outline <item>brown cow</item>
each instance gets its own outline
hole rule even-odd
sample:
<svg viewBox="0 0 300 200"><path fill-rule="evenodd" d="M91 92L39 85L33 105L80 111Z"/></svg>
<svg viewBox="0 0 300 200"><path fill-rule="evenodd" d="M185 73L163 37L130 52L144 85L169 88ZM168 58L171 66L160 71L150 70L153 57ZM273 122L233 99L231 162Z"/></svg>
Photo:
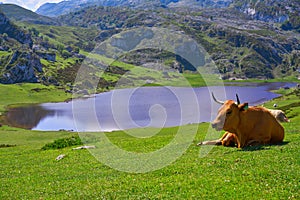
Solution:
<svg viewBox="0 0 300 200"><path fill-rule="evenodd" d="M284 137L284 129L280 124L274 117L266 108L253 106L254 107L249 107L247 103L240 104L239 100L237 95L237 102L232 100L228 100L224 102L219 101L213 96L214 100L219 103L222 103L222 107L219 109L218 114L211 126L217 130L223 130L227 131L219 140L209 141L203 142L198 144L221 144L225 146L231 146L236 143L238 148L242 148L246 146L256 145L263 144L274 144L282 142Z"/></svg>

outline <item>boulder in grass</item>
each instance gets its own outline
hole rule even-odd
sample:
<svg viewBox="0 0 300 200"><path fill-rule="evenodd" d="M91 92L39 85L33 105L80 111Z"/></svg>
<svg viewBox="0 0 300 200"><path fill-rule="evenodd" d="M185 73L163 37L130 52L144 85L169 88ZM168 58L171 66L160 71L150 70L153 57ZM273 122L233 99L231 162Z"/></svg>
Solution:
<svg viewBox="0 0 300 200"><path fill-rule="evenodd" d="M64 154L59 155L56 159L58 161L62 159L67 155Z"/></svg>
<svg viewBox="0 0 300 200"><path fill-rule="evenodd" d="M72 149L74 150L78 150L85 149L94 149L97 147L95 146L82 146L78 147Z"/></svg>

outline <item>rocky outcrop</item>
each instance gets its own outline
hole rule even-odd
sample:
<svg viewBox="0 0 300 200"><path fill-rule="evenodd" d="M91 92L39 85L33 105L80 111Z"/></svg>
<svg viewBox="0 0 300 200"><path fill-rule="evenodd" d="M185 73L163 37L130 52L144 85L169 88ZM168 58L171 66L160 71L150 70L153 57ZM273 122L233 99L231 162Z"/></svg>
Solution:
<svg viewBox="0 0 300 200"><path fill-rule="evenodd" d="M53 51L52 53L48 52L36 52L36 53L40 58L53 62L57 61L56 60L56 55Z"/></svg>
<svg viewBox="0 0 300 200"><path fill-rule="evenodd" d="M280 0L267 0L261 1L241 0L234 0L231 6L240 11L248 15L253 19L268 22L282 23L286 23L287 27L289 26L297 29L300 24L300 18L299 14L300 10L300 2L297 0L288 0L284 1Z"/></svg>
<svg viewBox="0 0 300 200"><path fill-rule="evenodd" d="M12 56L11 60L9 62L4 70L4 72L0 78L0 83L7 84L26 82L28 82L35 83L39 81L38 77L38 73L42 73L43 72L42 67L42 65L38 56L31 52L24 52L16 51Z"/></svg>
<svg viewBox="0 0 300 200"><path fill-rule="evenodd" d="M203 8L222 8L227 7L231 4L233 0L203 0L199 1L191 0L177 0L179 1L175 1L168 4L168 7L187 7L192 8L190 7L196 8L194 7Z"/></svg>
<svg viewBox="0 0 300 200"><path fill-rule="evenodd" d="M8 36L15 39L19 42L23 44L28 44L31 48L33 44L33 42L31 36L29 33L27 33L15 25L11 23L7 17L0 11L0 34L6 33Z"/></svg>

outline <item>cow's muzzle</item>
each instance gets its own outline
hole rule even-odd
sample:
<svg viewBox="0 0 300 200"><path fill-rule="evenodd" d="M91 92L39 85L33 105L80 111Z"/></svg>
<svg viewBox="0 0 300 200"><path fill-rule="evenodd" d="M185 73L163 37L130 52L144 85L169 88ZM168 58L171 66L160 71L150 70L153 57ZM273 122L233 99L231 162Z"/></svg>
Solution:
<svg viewBox="0 0 300 200"><path fill-rule="evenodd" d="M215 122L212 122L211 125L212 128L218 131L224 130L223 129L223 124Z"/></svg>
<svg viewBox="0 0 300 200"><path fill-rule="evenodd" d="M223 128L219 126L219 124L214 122L212 123L211 124L212 128L216 129L218 131L222 130Z"/></svg>

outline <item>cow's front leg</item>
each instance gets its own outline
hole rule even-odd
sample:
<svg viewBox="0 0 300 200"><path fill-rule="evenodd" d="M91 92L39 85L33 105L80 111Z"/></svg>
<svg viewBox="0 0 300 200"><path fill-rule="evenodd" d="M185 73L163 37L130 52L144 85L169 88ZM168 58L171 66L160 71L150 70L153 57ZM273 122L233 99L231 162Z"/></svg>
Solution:
<svg viewBox="0 0 300 200"><path fill-rule="evenodd" d="M222 141L219 139L217 140L213 140L200 142L197 144L198 146L201 145L222 145Z"/></svg>
<svg viewBox="0 0 300 200"><path fill-rule="evenodd" d="M226 132L221 139L222 145L224 146L231 147L235 147L238 142L237 136L235 134L228 132Z"/></svg>
<svg viewBox="0 0 300 200"><path fill-rule="evenodd" d="M225 132L221 138L216 140L204 141L197 144L198 145L216 145L231 146L233 142L234 144L235 138L234 134L227 132Z"/></svg>

